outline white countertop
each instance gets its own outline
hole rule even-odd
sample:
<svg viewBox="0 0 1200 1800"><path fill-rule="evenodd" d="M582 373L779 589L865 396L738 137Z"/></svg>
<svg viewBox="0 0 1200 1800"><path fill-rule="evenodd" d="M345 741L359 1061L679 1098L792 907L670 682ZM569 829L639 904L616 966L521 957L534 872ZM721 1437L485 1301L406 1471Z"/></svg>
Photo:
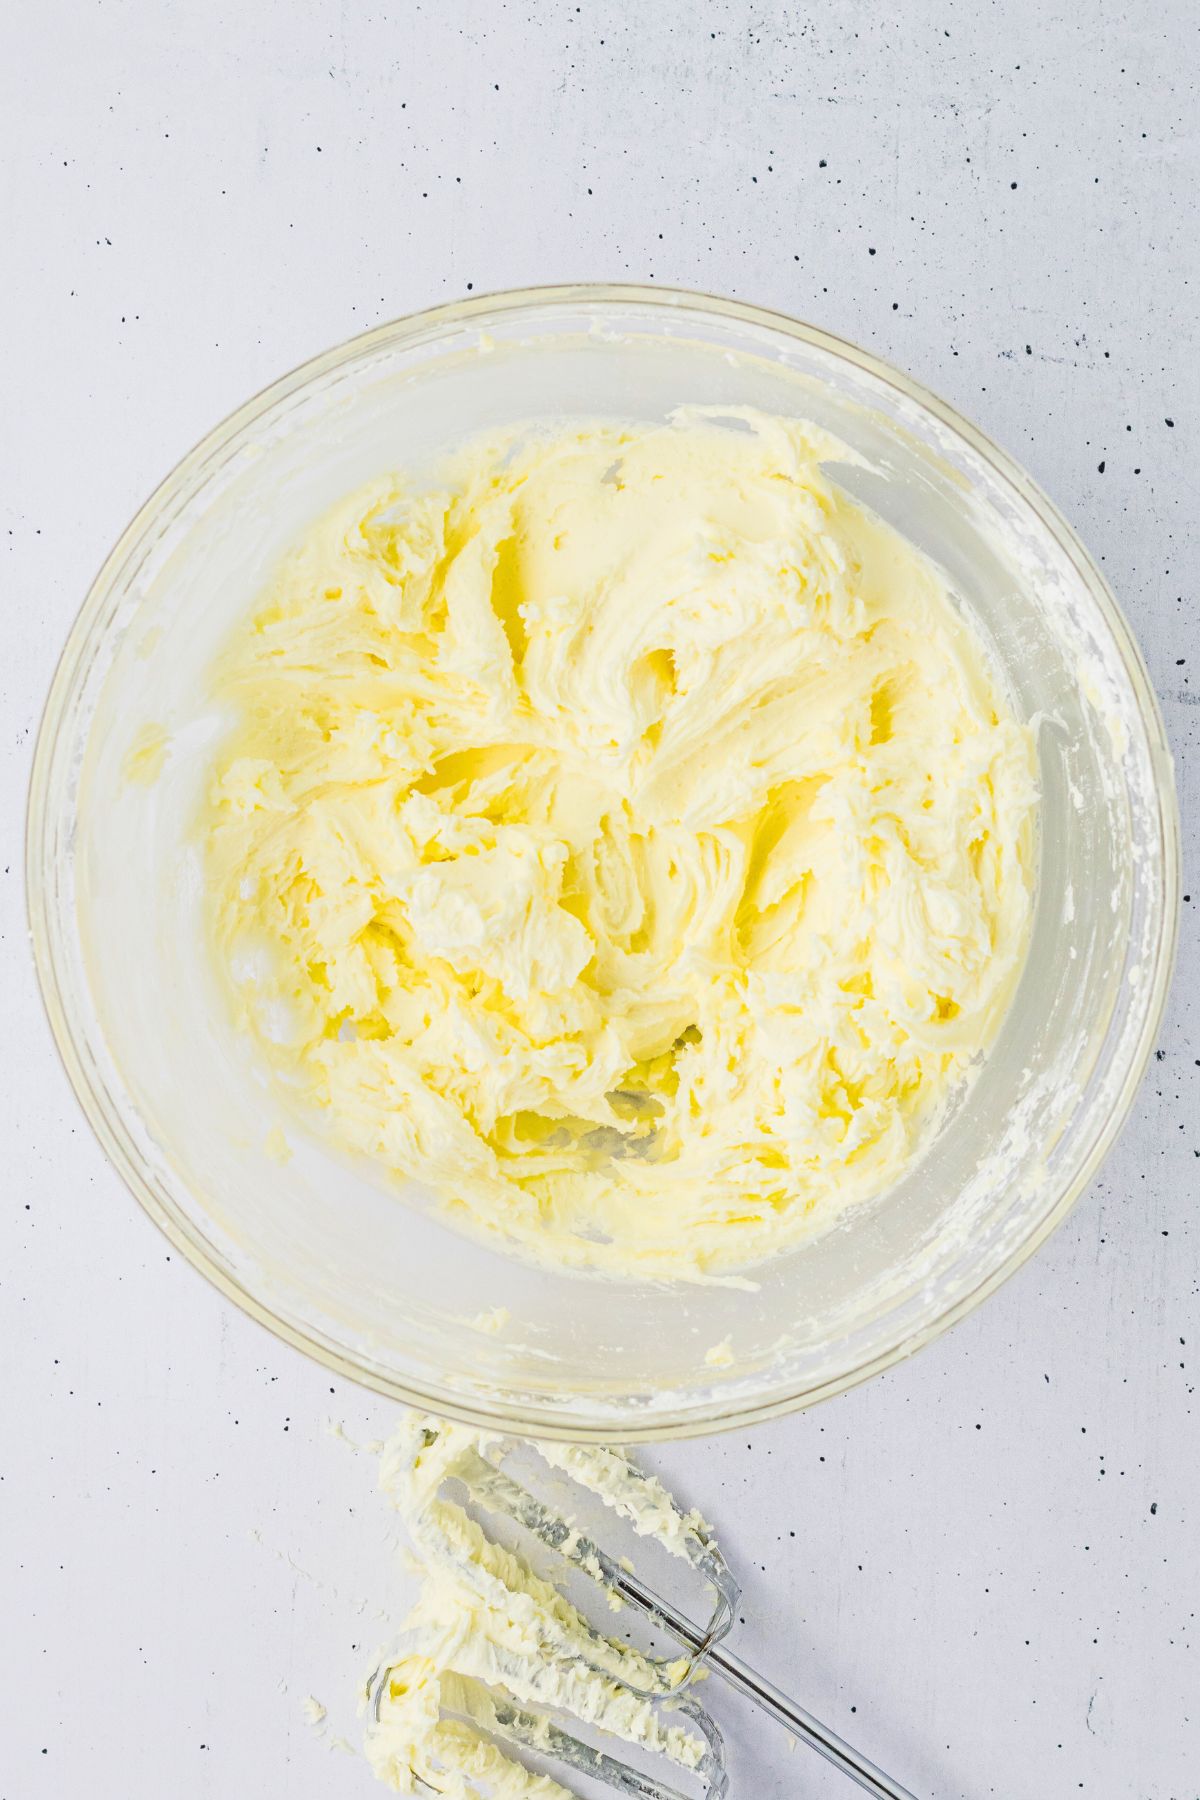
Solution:
<svg viewBox="0 0 1200 1800"><path fill-rule="evenodd" d="M931 384L1025 462L1094 549L1141 638L1176 751L1189 850L1200 682L1198 247L1200 23L1192 0L1123 9L1102 0L805 7L776 0L358 3L339 0L46 0L10 11L0 52L3 404L0 414L0 920L6 1052L2 1097L0 1535L0 1798L369 1800L370 1774L302 1720L309 1692L351 1738L355 1682L394 1618L401 1587L371 1464L326 1431L381 1436L391 1409L285 1350L180 1263L105 1165L56 1062L27 956L19 841L32 740L54 660L89 579L126 519L178 456L225 411L292 364L364 327L462 292L573 278L652 279L727 292L795 313L870 346ZM1086 1795L1191 1800L1200 1794L1196 1373L1200 1365L1200 1052L1192 1005L1200 963L1188 901L1178 981L1157 1054L1119 1147L1056 1239L981 1311L910 1363L836 1403L747 1435L661 1451L652 1459L715 1520L745 1584L744 1650L930 1800ZM734 1800L850 1793L820 1764L747 1719L736 1748Z"/></svg>

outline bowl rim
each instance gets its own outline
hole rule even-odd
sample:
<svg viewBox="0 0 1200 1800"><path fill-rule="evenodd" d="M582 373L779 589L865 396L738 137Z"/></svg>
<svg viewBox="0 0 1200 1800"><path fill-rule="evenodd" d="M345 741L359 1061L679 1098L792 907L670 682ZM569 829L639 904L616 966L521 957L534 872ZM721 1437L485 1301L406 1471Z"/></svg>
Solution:
<svg viewBox="0 0 1200 1800"><path fill-rule="evenodd" d="M58 1056L83 1113L118 1175L149 1217L196 1270L267 1331L343 1377L397 1401L479 1426L571 1441L667 1442L761 1423L847 1391L906 1358L967 1316L1034 1254L1071 1211L1127 1120L1165 1010L1176 953L1180 904L1180 818L1172 761L1160 707L1137 641L1104 577L1071 526L1020 464L928 387L856 343L781 311L699 290L644 283L583 282L497 290L417 310L360 333L292 367L214 424L159 482L120 534L91 582L59 655L39 724L28 790L25 842L26 907L39 988ZM163 510L213 455L223 452L240 432L322 377L384 348L406 348L489 316L540 313L571 305L652 308L720 318L794 340L855 367L923 409L990 466L1045 528L1086 588L1120 658L1135 700L1154 774L1159 834L1153 967L1143 990L1141 1022L1118 1093L1054 1204L986 1276L915 1329L854 1368L798 1391L788 1388L749 1402L722 1401L719 1389L675 1412L636 1409L595 1422L538 1405L479 1405L450 1389L433 1392L389 1378L277 1314L216 1259L162 1203L111 1100L90 1077L84 1052L86 1037L66 1003L53 919L48 800L63 747L62 726L105 599Z"/></svg>

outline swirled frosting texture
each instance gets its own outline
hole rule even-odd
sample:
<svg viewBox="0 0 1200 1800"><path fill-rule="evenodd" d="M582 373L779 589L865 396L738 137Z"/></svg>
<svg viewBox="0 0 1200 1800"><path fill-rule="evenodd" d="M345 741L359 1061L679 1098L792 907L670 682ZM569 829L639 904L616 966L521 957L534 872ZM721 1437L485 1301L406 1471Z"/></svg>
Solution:
<svg viewBox="0 0 1200 1800"><path fill-rule="evenodd" d="M846 453L807 425L754 414L709 417L693 409L660 428L588 424L568 433L528 431L468 443L428 481L384 480L337 506L294 549L221 667L218 687L238 719L214 770L206 831L215 943L250 1028L339 1142L432 1189L463 1225L560 1264L672 1278L728 1271L792 1243L895 1180L996 1027L1018 976L1029 926L1034 754L932 564L823 477L819 461Z"/></svg>

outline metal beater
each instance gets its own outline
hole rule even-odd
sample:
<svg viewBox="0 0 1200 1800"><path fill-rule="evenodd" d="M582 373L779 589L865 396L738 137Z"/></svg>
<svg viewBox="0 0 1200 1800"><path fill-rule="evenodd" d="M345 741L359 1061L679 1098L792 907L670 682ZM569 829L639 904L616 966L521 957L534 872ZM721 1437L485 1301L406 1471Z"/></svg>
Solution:
<svg viewBox="0 0 1200 1800"><path fill-rule="evenodd" d="M724 1643L741 1590L702 1519L679 1508L659 1482L617 1451L476 1437L432 1419L419 1419L392 1444L396 1482L411 1496L405 1517L422 1555L452 1570L454 1580L484 1605L505 1601L505 1582L470 1547L495 1542L499 1521L514 1525L587 1579L613 1609L632 1608L683 1652L670 1658L632 1652L578 1614L546 1620L536 1652L539 1663L586 1670L651 1706L646 1744L691 1777L698 1800L717 1800L728 1791L723 1744L716 1724L685 1689L701 1670L720 1678L878 1800L915 1800L913 1795L738 1658ZM451 1677L452 1712L467 1728L641 1800L692 1800L683 1790L566 1731L547 1714L531 1710L504 1692L502 1663L491 1685L461 1674ZM628 1559L618 1559L535 1493L527 1481L548 1475L596 1499L643 1536L653 1536L691 1569L712 1595L708 1616L702 1624L636 1576ZM378 1668L367 1687L370 1716L377 1726L385 1716L395 1659ZM439 1462L437 1453L447 1432L461 1438L452 1459Z"/></svg>

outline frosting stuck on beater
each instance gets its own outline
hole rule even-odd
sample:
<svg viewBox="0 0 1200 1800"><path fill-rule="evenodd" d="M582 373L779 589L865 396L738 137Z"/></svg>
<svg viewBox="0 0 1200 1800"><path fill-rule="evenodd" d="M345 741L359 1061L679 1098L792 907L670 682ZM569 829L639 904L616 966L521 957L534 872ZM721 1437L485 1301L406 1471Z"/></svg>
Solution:
<svg viewBox="0 0 1200 1800"><path fill-rule="evenodd" d="M687 1715L657 1705L678 1692L690 1674L689 1660L656 1665L627 1643L600 1634L552 1582L537 1575L524 1558L491 1538L464 1505L440 1492L446 1483L471 1483L504 1441L435 1419L411 1413L384 1447L380 1483L407 1526L421 1585L419 1595L384 1669L368 1681L367 1757L377 1777L404 1794L431 1790L462 1800L485 1789L494 1800L568 1800L574 1789L526 1767L495 1729L509 1702L518 1704L532 1732L518 1741L556 1761L555 1728L583 1724L691 1770L701 1766L707 1745ZM698 1515L681 1513L658 1483L603 1449L538 1445L550 1465L576 1477L645 1536L677 1555L682 1535L705 1527Z"/></svg>
<svg viewBox="0 0 1200 1800"><path fill-rule="evenodd" d="M558 1265L664 1278L725 1272L792 1244L896 1181L996 1028L1018 977L1030 922L1034 755L933 564L824 478L819 462L848 453L808 425L757 414L711 417L693 408L660 427L589 423L567 433L534 429L469 442L425 481L385 479L336 506L295 547L221 665L218 690L238 719L217 760L205 826L214 941L247 1028L334 1141L430 1188L462 1227Z"/></svg>

